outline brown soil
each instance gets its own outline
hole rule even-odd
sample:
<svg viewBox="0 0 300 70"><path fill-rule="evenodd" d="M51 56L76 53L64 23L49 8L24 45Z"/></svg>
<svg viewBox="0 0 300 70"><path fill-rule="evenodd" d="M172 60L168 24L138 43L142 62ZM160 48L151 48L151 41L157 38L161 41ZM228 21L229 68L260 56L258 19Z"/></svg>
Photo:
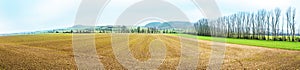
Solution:
<svg viewBox="0 0 300 70"><path fill-rule="evenodd" d="M0 69L9 69L7 70L16 69L77 69L76 63L74 57L72 45L72 35L30 35L28 36L16 36L0 37ZM296 51L288 50L265 48L261 47L250 46L231 44L226 44L226 48L224 61L221 69L300 69L300 51ZM131 52L135 58L141 61L146 61L151 57L151 53L149 53L149 45L152 40L157 39L162 40L167 47L166 59L164 61L162 65L158 68L162 70L169 69L176 69L179 63L180 57L180 45L181 45L179 37L164 35L152 34L154 35L138 34L133 34L129 36L129 47ZM96 47L99 58L106 69L112 69L116 70L123 69L127 69L122 65L120 64L114 55L111 43L111 38L110 34L96 34ZM202 41L202 39L199 43L200 50L198 66L197 69L206 69L209 63L209 59L212 51L219 51L217 50L211 50L211 41ZM197 41L195 40L189 39L192 41Z"/></svg>

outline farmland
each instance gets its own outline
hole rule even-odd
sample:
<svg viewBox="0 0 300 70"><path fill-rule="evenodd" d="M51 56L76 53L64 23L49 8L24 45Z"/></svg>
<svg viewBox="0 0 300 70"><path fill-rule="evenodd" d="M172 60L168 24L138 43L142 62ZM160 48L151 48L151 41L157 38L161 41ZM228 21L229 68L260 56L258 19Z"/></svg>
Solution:
<svg viewBox="0 0 300 70"><path fill-rule="evenodd" d="M0 37L0 69L77 69L76 63L74 57L72 45L72 34L41 34L39 35L30 35L8 36L4 36ZM267 48L261 47L240 45L234 44L226 44L226 49L224 63L221 69L299 69L300 65L300 51L277 49ZM135 58L141 61L145 61L152 57L149 52L149 45L152 40L159 39L163 41L166 46L167 50L166 55L166 59L164 60L162 65L160 65L158 69L164 70L167 69L176 69L180 60L180 38L176 36L165 35L161 34L130 34L129 37L129 46L130 50ZM96 48L99 58L106 69L127 69L120 64L114 55L112 47L111 36L110 34L95 34ZM211 41L200 40L199 42L200 52L199 56L198 69L206 69L208 66L210 56L212 51L218 51L216 50L212 50L211 45Z"/></svg>

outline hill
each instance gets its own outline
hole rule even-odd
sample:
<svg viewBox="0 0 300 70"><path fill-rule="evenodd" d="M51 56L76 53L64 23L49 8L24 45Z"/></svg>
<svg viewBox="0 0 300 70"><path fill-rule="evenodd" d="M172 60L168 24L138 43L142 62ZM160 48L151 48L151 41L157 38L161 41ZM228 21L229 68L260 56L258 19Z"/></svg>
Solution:
<svg viewBox="0 0 300 70"><path fill-rule="evenodd" d="M193 24L189 22L183 21L169 21L171 22L166 22L162 23L158 22L152 22L145 25L145 27L148 27L162 29L174 29L172 28L180 29L193 28Z"/></svg>
<svg viewBox="0 0 300 70"><path fill-rule="evenodd" d="M159 26L163 24L160 22L152 22L147 24L146 23L145 27L153 28Z"/></svg>

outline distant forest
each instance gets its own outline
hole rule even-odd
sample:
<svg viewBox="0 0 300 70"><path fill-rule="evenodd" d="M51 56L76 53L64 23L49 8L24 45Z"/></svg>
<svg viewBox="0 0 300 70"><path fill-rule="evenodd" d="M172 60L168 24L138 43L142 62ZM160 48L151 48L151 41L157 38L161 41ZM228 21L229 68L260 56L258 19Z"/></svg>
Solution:
<svg viewBox="0 0 300 70"><path fill-rule="evenodd" d="M90 26L87 26L83 27L75 27L75 28L73 27L65 29L58 29L50 31L45 32L48 33L173 33L173 34L181 31L178 31L178 29L174 28L165 29L161 29L152 27L147 27L139 26L135 27L119 26L100 26L94 27Z"/></svg>

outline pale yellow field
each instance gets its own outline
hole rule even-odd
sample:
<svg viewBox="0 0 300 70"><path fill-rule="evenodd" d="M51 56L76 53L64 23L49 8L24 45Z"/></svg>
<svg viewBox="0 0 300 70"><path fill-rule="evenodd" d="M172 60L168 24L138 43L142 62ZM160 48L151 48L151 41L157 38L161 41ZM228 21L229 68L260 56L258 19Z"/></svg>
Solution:
<svg viewBox="0 0 300 70"><path fill-rule="evenodd" d="M74 57L72 45L72 34L47 34L45 35L34 35L12 36L0 37L0 69L38 69L77 69ZM276 49L272 49L259 47L230 44L227 43L226 54L222 68L225 69L300 69L300 51L296 51ZM148 60L151 56L149 52L149 45L152 40L156 39L160 39L166 44L167 48L167 54L166 58L163 63L163 64L158 68L162 70L169 69L176 69L179 63L180 57L180 41L179 37L173 36L154 34L149 35L145 34L133 34L129 36L129 41L130 49L134 57L139 60L144 61ZM113 53L111 38L110 34L96 34L96 47L99 58L106 69L115 69L117 70L122 69L126 69L117 60ZM206 69L208 65L211 52L210 41L199 41L200 47L200 56L197 69Z"/></svg>

